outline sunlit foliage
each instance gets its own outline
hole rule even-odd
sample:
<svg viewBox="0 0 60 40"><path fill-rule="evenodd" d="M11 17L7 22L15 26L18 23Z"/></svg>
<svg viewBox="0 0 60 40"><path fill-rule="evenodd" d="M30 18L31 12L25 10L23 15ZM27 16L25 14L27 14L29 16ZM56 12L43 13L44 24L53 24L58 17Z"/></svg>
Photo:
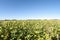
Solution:
<svg viewBox="0 0 60 40"><path fill-rule="evenodd" d="M11 20L7 21L9 20L2 21L4 20L0 21L0 40L52 40L52 37L57 37L55 36L60 35L60 20Z"/></svg>

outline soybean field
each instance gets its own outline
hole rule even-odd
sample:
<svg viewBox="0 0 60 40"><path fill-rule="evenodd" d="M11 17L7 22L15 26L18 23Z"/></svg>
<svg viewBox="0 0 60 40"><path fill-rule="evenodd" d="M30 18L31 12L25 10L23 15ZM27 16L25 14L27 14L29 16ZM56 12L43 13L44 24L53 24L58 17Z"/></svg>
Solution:
<svg viewBox="0 0 60 40"><path fill-rule="evenodd" d="M60 40L60 20L0 20L0 40Z"/></svg>

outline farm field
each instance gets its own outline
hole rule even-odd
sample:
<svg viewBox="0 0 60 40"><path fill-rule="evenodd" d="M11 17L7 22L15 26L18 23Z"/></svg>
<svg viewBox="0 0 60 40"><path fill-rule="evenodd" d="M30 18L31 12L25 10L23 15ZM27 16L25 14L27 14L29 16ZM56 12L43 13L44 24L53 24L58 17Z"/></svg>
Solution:
<svg viewBox="0 0 60 40"><path fill-rule="evenodd" d="M0 20L0 40L60 40L60 20Z"/></svg>

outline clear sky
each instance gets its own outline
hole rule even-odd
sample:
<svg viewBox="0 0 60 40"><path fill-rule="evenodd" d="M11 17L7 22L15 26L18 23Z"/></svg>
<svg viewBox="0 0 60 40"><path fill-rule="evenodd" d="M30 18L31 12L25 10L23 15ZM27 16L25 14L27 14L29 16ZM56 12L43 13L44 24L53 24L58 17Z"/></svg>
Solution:
<svg viewBox="0 0 60 40"><path fill-rule="evenodd" d="M60 0L0 0L0 19L60 19Z"/></svg>

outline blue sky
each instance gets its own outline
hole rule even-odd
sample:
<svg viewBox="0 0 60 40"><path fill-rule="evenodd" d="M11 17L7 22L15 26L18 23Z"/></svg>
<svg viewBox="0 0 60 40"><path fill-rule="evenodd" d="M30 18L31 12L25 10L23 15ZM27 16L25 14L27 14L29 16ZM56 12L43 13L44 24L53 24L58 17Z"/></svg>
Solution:
<svg viewBox="0 0 60 40"><path fill-rule="evenodd" d="M0 0L0 19L60 19L60 1L58 0Z"/></svg>

